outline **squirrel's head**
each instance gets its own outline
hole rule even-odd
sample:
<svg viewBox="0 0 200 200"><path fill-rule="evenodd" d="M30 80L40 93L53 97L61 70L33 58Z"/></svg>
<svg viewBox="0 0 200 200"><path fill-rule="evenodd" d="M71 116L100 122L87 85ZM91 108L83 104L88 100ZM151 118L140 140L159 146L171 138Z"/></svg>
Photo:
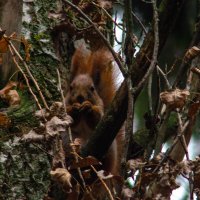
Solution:
<svg viewBox="0 0 200 200"><path fill-rule="evenodd" d="M71 104L75 103L79 103L81 104L85 101L90 101L92 104L97 105L101 102L98 101L102 101L97 92L94 85L92 78L87 74L79 74L81 75L77 75L72 81L69 87L68 94L68 102Z"/></svg>

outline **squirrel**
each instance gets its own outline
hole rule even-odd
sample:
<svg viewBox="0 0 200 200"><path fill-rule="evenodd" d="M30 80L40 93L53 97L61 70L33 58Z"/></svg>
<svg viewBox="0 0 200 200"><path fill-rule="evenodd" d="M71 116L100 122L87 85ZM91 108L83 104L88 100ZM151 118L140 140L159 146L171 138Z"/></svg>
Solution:
<svg viewBox="0 0 200 200"><path fill-rule="evenodd" d="M71 116L74 121L71 127L73 139L77 138L81 138L81 144L85 144L93 132L96 126L103 116L106 110L109 106L115 94L116 90L115 78L113 66L113 58L110 52L105 49L101 49L91 52L87 49L79 48L75 52L72 58L71 67L71 76L69 88L66 95L66 103L67 113ZM111 145L106 155L102 162L104 170L113 174L118 174L118 165L119 161L117 157L117 143L115 139Z"/></svg>

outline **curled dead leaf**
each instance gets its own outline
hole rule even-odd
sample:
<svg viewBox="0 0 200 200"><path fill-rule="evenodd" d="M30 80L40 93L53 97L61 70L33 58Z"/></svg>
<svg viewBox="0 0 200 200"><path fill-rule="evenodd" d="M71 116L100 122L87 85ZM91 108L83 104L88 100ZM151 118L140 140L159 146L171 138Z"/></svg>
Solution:
<svg viewBox="0 0 200 200"><path fill-rule="evenodd" d="M69 118L65 120L60 119L56 116L54 116L51 120L46 123L46 133L48 136L52 136L59 135L64 132L66 132L66 130L69 126L70 118Z"/></svg>
<svg viewBox="0 0 200 200"><path fill-rule="evenodd" d="M11 122L11 121L6 114L7 113L0 112L0 127L5 127L5 128L9 127L9 126Z"/></svg>
<svg viewBox="0 0 200 200"><path fill-rule="evenodd" d="M17 86L18 83L17 82L9 81L4 88L0 90L0 96L2 97L10 90Z"/></svg>
<svg viewBox="0 0 200 200"><path fill-rule="evenodd" d="M186 62L187 62L193 59L197 56L200 55L200 49L198 47L194 46L190 48L190 50L189 48L185 54L184 59Z"/></svg>
<svg viewBox="0 0 200 200"><path fill-rule="evenodd" d="M70 170L73 169L82 168L87 167L91 165L100 165L101 163L95 158L91 156L87 156L89 157L86 157L82 159L81 159L77 162L73 162L69 168Z"/></svg>
<svg viewBox="0 0 200 200"><path fill-rule="evenodd" d="M17 91L12 89L13 88L17 86L17 83L15 82L11 82L13 81L9 82L1 91L0 89L0 97L6 101L10 106L17 105L19 105L21 100L19 95Z"/></svg>
<svg viewBox="0 0 200 200"><path fill-rule="evenodd" d="M162 102L168 106L168 108L172 109L181 108L185 105L187 98L190 94L188 90L184 90L177 89L170 91L167 91L160 93L160 97L161 101Z"/></svg>
<svg viewBox="0 0 200 200"><path fill-rule="evenodd" d="M19 95L17 91L15 90L11 90L6 94L5 98L8 102L10 106L16 105L15 106L20 104L20 102L21 100Z"/></svg>
<svg viewBox="0 0 200 200"><path fill-rule="evenodd" d="M51 171L50 173L52 180L53 180L62 185L63 189L68 192L72 187L71 180L72 177L68 170L63 168L58 168L54 171Z"/></svg>

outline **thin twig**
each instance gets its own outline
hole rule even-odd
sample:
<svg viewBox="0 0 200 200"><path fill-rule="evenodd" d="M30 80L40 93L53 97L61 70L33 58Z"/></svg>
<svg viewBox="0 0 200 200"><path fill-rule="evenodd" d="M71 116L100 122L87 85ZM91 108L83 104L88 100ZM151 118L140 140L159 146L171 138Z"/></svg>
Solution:
<svg viewBox="0 0 200 200"><path fill-rule="evenodd" d="M84 180L83 175L82 175L80 167L78 167L77 170L80 178L82 182L83 186L86 190L87 192L86 184ZM76 153L75 146L73 145L71 145L72 152L74 156L75 162L78 163L78 158ZM68 131L69 139L71 144L73 144L73 142L71 129L69 126Z"/></svg>
<svg viewBox="0 0 200 200"><path fill-rule="evenodd" d="M62 88L61 82L60 73L58 69L56 69L57 71L58 79L58 83L59 91L60 91L63 104L64 110L66 113L66 107L65 100Z"/></svg>
<svg viewBox="0 0 200 200"><path fill-rule="evenodd" d="M90 166L97 175L99 179L106 190L109 195L110 200L114 200L114 199L110 190L104 181L100 176L98 176L98 172L97 171L94 167L95 166L91 165Z"/></svg>
<svg viewBox="0 0 200 200"><path fill-rule="evenodd" d="M149 77L147 88L148 92L147 90L148 94L148 100L149 110L152 117L153 114L153 110L152 95L152 73Z"/></svg>
<svg viewBox="0 0 200 200"><path fill-rule="evenodd" d="M12 42L9 41L9 45L20 60L23 64L25 67L27 71L27 72L35 85L37 90L38 91L41 98L46 109L49 110L49 108L43 95L37 82L30 71L28 66L24 60L16 49L12 43Z"/></svg>
<svg viewBox="0 0 200 200"><path fill-rule="evenodd" d="M145 34L146 36L147 32L147 31L145 27L137 15L132 11L132 14L138 23L141 27Z"/></svg>
<svg viewBox="0 0 200 200"><path fill-rule="evenodd" d="M188 150L187 149L187 145L185 139L185 137L182 133L182 137L179 138L181 143L186 155L187 160L189 160ZM183 124L181 117L179 112L177 111L178 124L181 132L182 132L183 127L182 123Z"/></svg>
<svg viewBox="0 0 200 200"><path fill-rule="evenodd" d="M29 81L26 75L22 69L19 65L17 61L16 62L16 57L10 45L8 46L10 51L10 52L12 56L12 58L16 66L22 74L26 82L27 86L35 101L38 106L39 110L40 109L44 119L45 119L46 122L46 120L43 113L42 108L37 97L34 93L29 83Z"/></svg>
<svg viewBox="0 0 200 200"><path fill-rule="evenodd" d="M118 56L114 50L111 46L109 42L106 38L101 32L98 28L86 14L79 8L74 4L67 0L62 0L69 5L79 13L89 24L93 26L94 29L103 41L104 43L108 48L112 54L122 73L124 77L126 77L128 72L128 71L124 65L123 65Z"/></svg>
<svg viewBox="0 0 200 200"><path fill-rule="evenodd" d="M158 70L163 77L165 81L167 88L167 89L171 89L172 88L167 78L167 74L165 74L161 68L157 65L158 66L156 66Z"/></svg>

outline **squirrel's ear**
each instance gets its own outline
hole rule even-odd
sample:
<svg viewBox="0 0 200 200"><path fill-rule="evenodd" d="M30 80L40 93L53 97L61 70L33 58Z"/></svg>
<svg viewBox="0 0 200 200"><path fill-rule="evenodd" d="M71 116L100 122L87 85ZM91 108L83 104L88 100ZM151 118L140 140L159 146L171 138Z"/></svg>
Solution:
<svg viewBox="0 0 200 200"><path fill-rule="evenodd" d="M85 48L81 47L77 49L76 50L72 58L71 67L71 80L76 76L79 74L86 73L90 73L91 68L90 65L90 60L91 52Z"/></svg>

